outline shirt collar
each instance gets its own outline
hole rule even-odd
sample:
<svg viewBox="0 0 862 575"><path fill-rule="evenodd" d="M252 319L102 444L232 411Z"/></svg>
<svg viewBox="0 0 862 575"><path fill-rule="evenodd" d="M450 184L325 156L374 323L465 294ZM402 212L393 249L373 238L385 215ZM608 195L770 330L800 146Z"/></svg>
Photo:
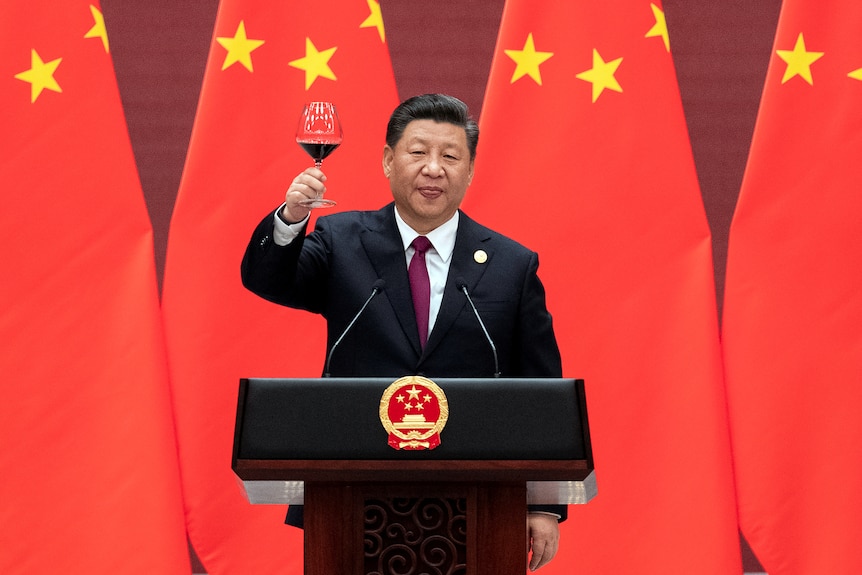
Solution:
<svg viewBox="0 0 862 575"><path fill-rule="evenodd" d="M456 210L455 214L448 220L427 234L425 235L431 242L434 249L445 263L451 258L454 248L459 220L459 211ZM400 233L403 245L403 249L406 251L416 237L421 235L410 227L402 218L399 213L397 207L395 207L395 217L397 226Z"/></svg>

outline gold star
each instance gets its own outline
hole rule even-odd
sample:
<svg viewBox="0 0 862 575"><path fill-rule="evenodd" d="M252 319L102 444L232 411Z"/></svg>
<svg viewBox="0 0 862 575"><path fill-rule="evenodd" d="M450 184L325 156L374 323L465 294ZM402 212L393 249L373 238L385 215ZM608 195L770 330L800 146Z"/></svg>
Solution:
<svg viewBox="0 0 862 575"><path fill-rule="evenodd" d="M103 14L94 6L90 4L90 10L94 20L94 26L85 34L84 38L101 38L106 53L109 53L109 43Z"/></svg>
<svg viewBox="0 0 862 575"><path fill-rule="evenodd" d="M777 55L788 64L782 79L782 85L790 79L797 75L801 76L809 85L813 85L813 81L810 66L825 54L822 52L807 52L802 32L797 37L796 43L792 51L784 50L776 50Z"/></svg>
<svg viewBox="0 0 862 575"><path fill-rule="evenodd" d="M34 48L31 52L31 68L28 70L15 75L15 78L26 82L31 83L31 103L34 103L44 89L48 89L62 94L62 90L53 75L62 61L62 57L49 62L43 62Z"/></svg>
<svg viewBox="0 0 862 575"><path fill-rule="evenodd" d="M667 52L669 52L669 38L665 15L663 11L654 4L650 4L655 20L655 25L646 33L645 38L660 36L663 39Z"/></svg>
<svg viewBox="0 0 862 575"><path fill-rule="evenodd" d="M360 28L367 28L376 27L378 31L381 42L385 42L385 34L383 18L379 3L375 0L367 0L367 3L370 10L370 15L364 20L360 26Z"/></svg>
<svg viewBox="0 0 862 575"><path fill-rule="evenodd" d="M858 80L862 81L862 68L860 68L848 73L848 77Z"/></svg>
<svg viewBox="0 0 862 575"><path fill-rule="evenodd" d="M505 54L511 58L517 65L510 82L513 83L525 75L529 75L538 85L542 85L542 81L539 68L541 64L553 56L552 52L536 52L532 33L529 33L522 50L504 50Z"/></svg>
<svg viewBox="0 0 862 575"><path fill-rule="evenodd" d="M251 52L258 48L266 42L259 40L248 39L246 32L244 21L241 20L233 37L217 37L216 41L228 51L221 69L224 70L238 62L242 64L248 71L253 72L253 66L251 58Z"/></svg>
<svg viewBox="0 0 862 575"><path fill-rule="evenodd" d="M620 58L606 63L599 54L597 50L593 48L593 68L576 75L576 78L592 83L592 101L594 104L605 88L619 92L623 91L620 85L614 77L615 72L624 58Z"/></svg>
<svg viewBox="0 0 862 575"><path fill-rule="evenodd" d="M418 401L421 392L414 384L411 389L406 390L410 399L415 399Z"/></svg>
<svg viewBox="0 0 862 575"><path fill-rule="evenodd" d="M307 91L317 78L321 76L328 79L335 80L337 79L328 64L328 62L338 47L334 47L323 51L318 51L310 39L306 37L306 57L289 62L290 67L291 66L305 71L305 88Z"/></svg>

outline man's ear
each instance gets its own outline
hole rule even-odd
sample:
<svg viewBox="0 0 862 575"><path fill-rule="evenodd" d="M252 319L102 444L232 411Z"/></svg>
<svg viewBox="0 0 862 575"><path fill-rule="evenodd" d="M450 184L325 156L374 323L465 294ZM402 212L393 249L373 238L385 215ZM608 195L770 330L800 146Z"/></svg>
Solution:
<svg viewBox="0 0 862 575"><path fill-rule="evenodd" d="M383 150L383 154L382 161L383 172L386 178L389 178L391 170L391 165L394 153L393 152L389 145L385 145Z"/></svg>

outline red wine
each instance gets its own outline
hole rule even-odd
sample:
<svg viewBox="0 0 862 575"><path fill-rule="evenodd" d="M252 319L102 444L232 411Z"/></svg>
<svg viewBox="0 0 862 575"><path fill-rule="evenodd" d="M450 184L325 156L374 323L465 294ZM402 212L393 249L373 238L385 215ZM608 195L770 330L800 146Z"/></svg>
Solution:
<svg viewBox="0 0 862 575"><path fill-rule="evenodd" d="M298 141L298 143L316 162L320 162L333 152L340 144L338 143L333 143L313 141Z"/></svg>

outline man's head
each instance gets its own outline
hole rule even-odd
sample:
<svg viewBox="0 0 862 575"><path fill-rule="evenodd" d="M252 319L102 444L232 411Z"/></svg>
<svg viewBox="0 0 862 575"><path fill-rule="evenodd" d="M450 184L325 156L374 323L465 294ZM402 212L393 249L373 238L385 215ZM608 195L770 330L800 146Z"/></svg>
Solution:
<svg viewBox="0 0 862 575"><path fill-rule="evenodd" d="M451 218L459 207L472 180L474 159L478 140L478 126L469 116L466 105L451 96L435 94L414 97L399 105L393 113L387 129L387 141L383 155L384 174L388 179L399 214L417 233L426 234Z"/></svg>

